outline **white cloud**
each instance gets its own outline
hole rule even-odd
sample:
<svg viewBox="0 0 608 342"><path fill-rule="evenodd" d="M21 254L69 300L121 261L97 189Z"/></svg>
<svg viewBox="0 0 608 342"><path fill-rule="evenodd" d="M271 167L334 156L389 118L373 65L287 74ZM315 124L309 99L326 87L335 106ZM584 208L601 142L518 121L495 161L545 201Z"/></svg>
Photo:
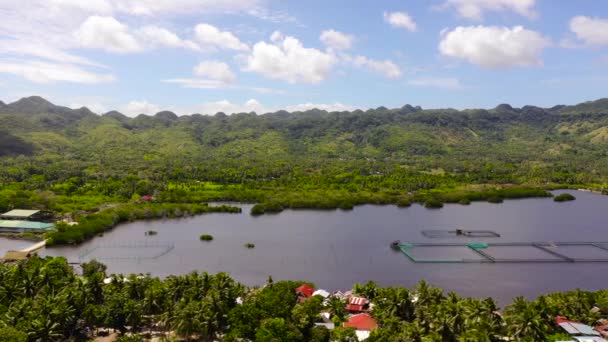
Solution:
<svg viewBox="0 0 608 342"><path fill-rule="evenodd" d="M207 114L212 115L216 113L221 112L228 114L240 113L247 112L245 113L254 111L260 114L264 113L268 111L262 104L255 99L251 99L242 104L236 104L231 102L227 100L223 100L214 102L208 102L198 106L197 111L203 114Z"/></svg>
<svg viewBox="0 0 608 342"><path fill-rule="evenodd" d="M197 41L201 43L203 48L218 48L235 50L240 51L248 51L249 47L243 43L233 34L227 31L220 31L217 27L203 23L196 25L195 34Z"/></svg>
<svg viewBox="0 0 608 342"><path fill-rule="evenodd" d="M523 16L531 18L536 16L534 9L536 0L446 0L441 7L446 8L452 7L456 9L459 15L465 18L475 20L482 20L485 11L492 11L496 12L507 11L512 11Z"/></svg>
<svg viewBox="0 0 608 342"><path fill-rule="evenodd" d="M161 82L177 84L184 88L197 89L219 89L231 87L229 85L221 81L215 80L204 79L188 78L176 78L172 79L166 79Z"/></svg>
<svg viewBox="0 0 608 342"><path fill-rule="evenodd" d="M261 74L269 78L284 80L290 83L306 83L315 84L324 80L337 62L337 58L332 54L328 53L312 48L305 48L299 40L291 36L287 36L281 41L274 42L275 44L263 42L259 42L255 44L250 55L246 57L246 64L244 70Z"/></svg>
<svg viewBox="0 0 608 342"><path fill-rule="evenodd" d="M608 45L608 19L585 17L587 16L576 16L570 20L570 29L576 36L579 40L583 41L586 45L595 46L604 46Z"/></svg>
<svg viewBox="0 0 608 342"><path fill-rule="evenodd" d="M300 111L304 111L308 110L315 109L325 110L329 112L336 111L351 111L356 108L349 105L343 104L339 102L336 102L332 104L322 104L316 103L318 104L308 102L308 103L293 105L285 107L285 110L292 112Z"/></svg>
<svg viewBox="0 0 608 342"><path fill-rule="evenodd" d="M204 61L200 63L195 67L194 71L195 75L213 80L220 81L227 84L232 83L236 80L236 77L227 64L223 62L212 60Z"/></svg>
<svg viewBox="0 0 608 342"><path fill-rule="evenodd" d="M394 27L403 28L411 32L417 31L417 25L413 19L408 13L404 12L384 12L384 20L392 26Z"/></svg>
<svg viewBox="0 0 608 342"><path fill-rule="evenodd" d="M164 28L156 26L145 26L137 30L136 34L146 45L151 47L160 46L176 48L182 48L194 50L199 50L199 46L195 43L189 40L184 40L174 33Z"/></svg>
<svg viewBox="0 0 608 342"><path fill-rule="evenodd" d="M59 9L64 8L70 8L80 10L86 12L100 14L111 14L113 10L113 5L109 1L105 0L88 0L84 1L80 0L46 0L52 5Z"/></svg>
<svg viewBox="0 0 608 342"><path fill-rule="evenodd" d="M463 87L459 80L456 78L436 78L431 77L427 78L423 78L413 79L407 83L414 86L425 87L437 88L446 89L462 89Z"/></svg>
<svg viewBox="0 0 608 342"><path fill-rule="evenodd" d="M130 102L126 105L121 108L121 112L128 116L136 116L142 114L153 115L160 111L160 109L158 105L151 103L146 100L135 100Z"/></svg>
<svg viewBox="0 0 608 342"><path fill-rule="evenodd" d="M128 26L121 23L112 17L100 16L91 16L84 22L75 33L75 37L83 47L90 48L96 48L105 50L110 52L125 53L141 51L142 47L138 42L134 36L130 34Z"/></svg>
<svg viewBox="0 0 608 342"><path fill-rule="evenodd" d="M271 41L275 43L282 41L285 37L280 31L275 31L271 34L270 39Z"/></svg>
<svg viewBox="0 0 608 342"><path fill-rule="evenodd" d="M14 56L31 56L57 62L104 67L101 65L89 60L86 58L74 55L44 43L33 43L17 40L0 40L0 54Z"/></svg>
<svg viewBox="0 0 608 342"><path fill-rule="evenodd" d="M351 60L353 64L358 67L364 67L372 71L383 75L389 78L397 78L401 76L402 72L400 68L396 64L389 60L376 60L363 56L357 56Z"/></svg>
<svg viewBox="0 0 608 342"><path fill-rule="evenodd" d="M337 102L331 104L313 103L306 103L286 106L281 108L270 108L265 106L255 99L251 99L242 104L233 103L227 100L223 100L215 102L207 102L197 107L195 111L205 114L214 114L218 112L222 112L226 114L230 114L248 112L254 112L261 114L272 112L282 109L292 112L303 111L314 109L319 109L329 111L350 111L355 109L355 107Z"/></svg>
<svg viewBox="0 0 608 342"><path fill-rule="evenodd" d="M439 47L441 54L448 56L466 60L471 63L487 68L495 68L519 66L535 66L542 65L541 54L543 50L551 44L550 40L537 32L526 29L518 25L512 28L492 26L470 26L468 27L458 27L451 31L444 30L441 35L442 37Z"/></svg>
<svg viewBox="0 0 608 342"><path fill-rule="evenodd" d="M113 5L116 10L132 15L147 16L173 15L178 14L210 13L247 13L259 9L262 4L262 0L112 0Z"/></svg>
<svg viewBox="0 0 608 342"><path fill-rule="evenodd" d="M336 50L346 50L352 47L354 41L354 37L350 35L331 29L332 30L326 30L321 33L320 38L321 42L329 48Z"/></svg>
<svg viewBox="0 0 608 342"><path fill-rule="evenodd" d="M30 81L37 83L68 82L86 84L93 84L111 82L115 80L115 76L108 74L99 74L87 71L79 67L67 64L61 64L36 61L0 61L0 73L7 73L22 77Z"/></svg>

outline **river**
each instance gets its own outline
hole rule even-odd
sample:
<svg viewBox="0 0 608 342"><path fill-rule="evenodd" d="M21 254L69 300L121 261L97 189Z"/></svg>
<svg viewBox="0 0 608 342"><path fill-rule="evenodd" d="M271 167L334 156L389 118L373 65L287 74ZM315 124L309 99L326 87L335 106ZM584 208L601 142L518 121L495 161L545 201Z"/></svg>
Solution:
<svg viewBox="0 0 608 342"><path fill-rule="evenodd" d="M411 287L423 279L436 286L465 296L494 298L503 305L520 295L530 298L545 293L579 288L593 290L606 288L608 277L608 263L484 264L426 264L412 263L402 254L389 249L390 242L397 239L403 242L467 242L608 241L608 196L576 191L568 191L577 197L577 201L557 203L550 199L510 200L500 204L480 202L467 206L450 204L439 210L426 209L417 204L407 209L390 206L362 205L350 211L287 210L279 214L254 217L249 215L250 205L243 205L243 214L211 214L184 219L136 222L119 226L102 236L76 247L46 248L40 254L67 257L70 262L77 262L97 258L108 265L109 271L115 273L150 273L155 276L186 273L195 270L213 273L224 271L247 285L261 285L271 275L275 281L283 279L312 281L319 287L331 290L350 289L354 283L372 280L383 286L397 285ZM434 229L452 230L456 228L493 230L501 234L501 238L485 239L454 238L448 239L429 239L421 234L421 230ZM215 239L210 242L199 241L200 234L211 234ZM254 250L243 247L248 242L256 244ZM157 231L158 235L146 236L145 232L151 230Z"/></svg>

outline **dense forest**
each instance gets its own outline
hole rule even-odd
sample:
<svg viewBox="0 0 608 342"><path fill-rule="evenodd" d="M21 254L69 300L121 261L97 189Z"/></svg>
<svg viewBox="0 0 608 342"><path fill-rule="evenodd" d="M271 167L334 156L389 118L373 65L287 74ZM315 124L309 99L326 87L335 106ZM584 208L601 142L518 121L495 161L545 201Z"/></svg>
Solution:
<svg viewBox="0 0 608 342"><path fill-rule="evenodd" d="M294 289L304 282L298 281L267 282L262 288L248 288L222 273L214 275L199 273L168 277L163 280L145 275L105 275L105 265L92 261L82 265L82 276L76 274L63 258L34 258L12 265L0 265L0 335L2 341L17 342L50 341L87 341L93 335L103 333L101 328L115 330L121 334L119 342L142 341L143 337L172 332L165 340L186 339L192 341L330 341L346 342L357 341L353 329L340 327L347 317L344 300L334 297L326 301L318 295L299 302ZM371 314L379 323L379 328L371 332L368 341L401 342L495 342L509 340L537 342L565 340L569 337L560 332L552 320L557 314L591 325L608 312L608 291L588 292L579 290L542 296L530 302L519 297L501 311L491 299L462 298L453 293L446 293L422 281L415 289L397 288L381 288L371 283L353 287L354 294L368 298L374 304ZM313 324L321 319L320 312L329 312L337 329L330 330Z"/></svg>
<svg viewBox="0 0 608 342"><path fill-rule="evenodd" d="M365 111L329 112L318 110L290 113L282 111L260 115L253 113L178 116L166 110L153 116L142 115L132 118L114 111L99 116L86 108L72 109L55 105L39 97L30 97L8 104L0 103L0 211L15 208L47 209L77 217L97 212L109 204L135 203L140 196L153 196L160 203L200 203L231 200L256 203L252 215L281 211L285 208L351 209L356 205L365 203L394 204L406 207L415 202L441 208L442 203L468 203L479 200L497 203L510 198L551 196L546 190L557 188L588 188L603 191L608 183L608 99L568 106L514 108L504 103L491 110L424 109L408 105L396 109L378 108ZM114 215L112 222L121 220Z"/></svg>

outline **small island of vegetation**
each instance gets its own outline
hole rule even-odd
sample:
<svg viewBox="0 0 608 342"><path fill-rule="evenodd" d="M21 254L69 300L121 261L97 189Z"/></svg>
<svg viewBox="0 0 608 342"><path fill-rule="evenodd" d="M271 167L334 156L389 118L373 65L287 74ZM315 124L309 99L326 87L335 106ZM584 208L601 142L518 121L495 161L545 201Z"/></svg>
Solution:
<svg viewBox="0 0 608 342"><path fill-rule="evenodd" d="M576 197L568 193L563 193L554 197L554 201L557 202L559 202L572 201L576 199Z"/></svg>
<svg viewBox="0 0 608 342"><path fill-rule="evenodd" d="M425 208L434 209L438 209L443 207L443 203L439 200L435 199L430 198L432 199L429 199L424 202L424 206Z"/></svg>
<svg viewBox="0 0 608 342"><path fill-rule="evenodd" d="M251 243L246 243L245 246L246 248L251 249L255 248L255 244Z"/></svg>
<svg viewBox="0 0 608 342"><path fill-rule="evenodd" d="M206 234L204 234L200 236L200 240L203 241L212 241L214 239L212 235Z"/></svg>

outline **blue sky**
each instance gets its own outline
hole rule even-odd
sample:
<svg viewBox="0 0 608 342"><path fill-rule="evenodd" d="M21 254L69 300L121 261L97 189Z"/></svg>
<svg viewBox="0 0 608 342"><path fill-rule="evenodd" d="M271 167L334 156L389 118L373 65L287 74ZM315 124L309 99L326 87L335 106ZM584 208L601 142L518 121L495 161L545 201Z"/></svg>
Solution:
<svg viewBox="0 0 608 342"><path fill-rule="evenodd" d="M27 0L0 2L0 99L7 102L29 95L41 95L56 103L73 107L86 106L99 113L115 109L133 115L169 109L179 114L252 111L260 113L281 109L298 110L316 107L331 110L419 105L425 108L491 108L499 104L551 106L557 104L571 104L605 97L608 78L608 3L595 0L384 0L309 0L305 1L251 0Z"/></svg>

